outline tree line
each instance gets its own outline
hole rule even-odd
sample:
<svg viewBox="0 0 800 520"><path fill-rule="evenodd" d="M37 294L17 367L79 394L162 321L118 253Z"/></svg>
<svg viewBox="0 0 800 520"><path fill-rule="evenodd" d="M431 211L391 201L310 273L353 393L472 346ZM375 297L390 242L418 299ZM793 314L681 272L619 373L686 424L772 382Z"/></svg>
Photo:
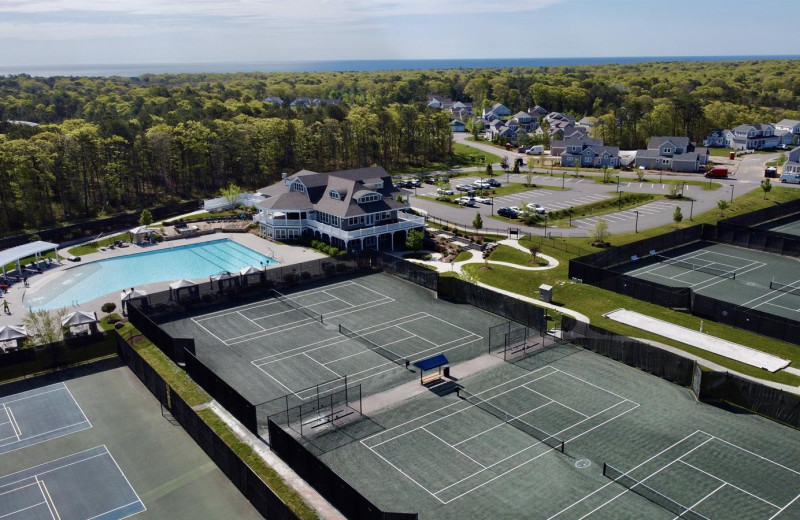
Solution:
<svg viewBox="0 0 800 520"><path fill-rule="evenodd" d="M796 60L752 60L737 62L662 62L560 67L349 72L143 75L139 77L32 77L24 74L0 78L0 233L45 227L60 221L80 219L173 200L212 196L231 182L250 189L273 183L282 173L304 168L321 171L380 164L392 172L446 160L452 150L448 113L425 108L428 95L436 94L473 103L476 112L499 101L515 112L539 104L549 110L599 118L593 134L623 149L643 148L651 135L684 135L700 142L711 129L800 117L800 63ZM299 97L340 99L343 103L293 110L287 102ZM266 96L281 96L284 105L263 103ZM11 125L7 120L31 121L40 126Z"/></svg>

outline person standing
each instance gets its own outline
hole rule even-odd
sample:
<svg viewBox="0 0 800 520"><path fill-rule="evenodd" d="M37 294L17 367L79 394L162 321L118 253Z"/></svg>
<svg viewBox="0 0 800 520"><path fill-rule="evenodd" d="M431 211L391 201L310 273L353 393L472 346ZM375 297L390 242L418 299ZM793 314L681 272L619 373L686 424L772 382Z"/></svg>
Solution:
<svg viewBox="0 0 800 520"><path fill-rule="evenodd" d="M9 301L5 300L3 302L3 309L6 314L11 314L8 302Z"/></svg>

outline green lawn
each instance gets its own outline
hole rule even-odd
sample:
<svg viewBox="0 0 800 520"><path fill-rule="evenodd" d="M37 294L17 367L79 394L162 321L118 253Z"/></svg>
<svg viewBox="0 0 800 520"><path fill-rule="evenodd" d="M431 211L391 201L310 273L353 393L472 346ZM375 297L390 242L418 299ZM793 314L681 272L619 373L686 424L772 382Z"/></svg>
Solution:
<svg viewBox="0 0 800 520"><path fill-rule="evenodd" d="M785 153L781 153L778 159L771 161L766 162L766 166L782 166L788 159L787 155Z"/></svg>
<svg viewBox="0 0 800 520"><path fill-rule="evenodd" d="M76 246L68 249L68 253L74 256L81 256L98 252L99 248L108 246L112 244L117 240L129 240L131 235L127 232L122 233L106 237L99 240Z"/></svg>
<svg viewBox="0 0 800 520"><path fill-rule="evenodd" d="M523 239L519 243L525 247L538 246L542 252L559 260L559 264L556 268L540 271L522 271L509 267L493 265L488 269L479 269L479 264L465 266L469 276L474 276L480 281L506 290L534 298L538 298L538 287L543 283L554 286L554 299L557 304L577 311L588 316L592 323L616 333L638 338L654 340L671 345L732 370L755 377L796 386L800 384L800 377L783 372L774 374L632 327L603 318L603 314L619 308L626 308L695 330L699 330L700 318L584 284L575 283L568 279L568 261L577 255L567 253L559 247L569 245L582 248L585 254L600 250L589 245L590 238L568 238L545 242L540 247L538 236L535 240ZM715 223L721 218L726 218L800 198L800 191L777 186L769 194L769 199L764 201L762 192L754 191L737 198L722 217L718 209L695 215L693 222L684 220L682 227L703 223ZM717 323L704 320L703 332L792 360L794 365L800 363L800 350L797 346ZM608 240L615 246L673 231L675 225L667 225L656 228L647 229L642 232L612 235Z"/></svg>
<svg viewBox="0 0 800 520"><path fill-rule="evenodd" d="M497 155L466 145L459 143L453 143L454 162L457 164L467 166L485 166L486 164L497 163L501 162L501 157Z"/></svg>
<svg viewBox="0 0 800 520"><path fill-rule="evenodd" d="M463 251L457 255L454 259L453 262L461 262L469 260L472 258L472 253L469 251Z"/></svg>
<svg viewBox="0 0 800 520"><path fill-rule="evenodd" d="M684 184L687 185L700 187L704 190L717 190L723 187L723 184L716 182L710 182L707 180L690 180L686 181L674 179L665 179L657 180L655 175L643 178L641 181L636 177L620 177L619 179L620 183L626 182L637 183L650 183L670 185L676 185L680 186ZM602 177L595 177L594 182L598 184L604 184ZM604 183L610 185L615 186L617 183L616 175L610 182Z"/></svg>
<svg viewBox="0 0 800 520"><path fill-rule="evenodd" d="M516 248L504 245L498 245L492 252L489 257L489 260L511 263L528 267L538 266L538 263L532 263L533 258L531 254L520 250Z"/></svg>

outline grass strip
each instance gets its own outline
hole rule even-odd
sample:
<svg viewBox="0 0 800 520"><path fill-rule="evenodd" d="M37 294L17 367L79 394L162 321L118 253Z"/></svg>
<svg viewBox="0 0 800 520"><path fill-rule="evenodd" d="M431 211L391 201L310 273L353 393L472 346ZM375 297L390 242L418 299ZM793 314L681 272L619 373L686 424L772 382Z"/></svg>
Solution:
<svg viewBox="0 0 800 520"><path fill-rule="evenodd" d="M317 514L305 501L302 496L289 486L277 472L270 466L248 445L239 439L233 431L210 409L198 411L200 416L215 432L269 487L301 520L314 520L318 518ZM119 332L126 338L133 336L132 346L142 357L170 386L189 406L196 406L211 401L211 397L190 378L181 368L176 365L151 342L129 323Z"/></svg>

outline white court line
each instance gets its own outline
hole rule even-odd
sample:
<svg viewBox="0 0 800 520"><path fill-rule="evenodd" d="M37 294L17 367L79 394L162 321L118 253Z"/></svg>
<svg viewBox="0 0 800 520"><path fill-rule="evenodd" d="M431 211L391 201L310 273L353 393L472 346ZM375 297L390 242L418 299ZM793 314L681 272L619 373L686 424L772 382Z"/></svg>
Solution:
<svg viewBox="0 0 800 520"><path fill-rule="evenodd" d="M89 456L83 459L78 460L53 468L47 470L40 473L36 473L32 476L5 484L3 484L0 488L8 486L29 480L32 478L40 476L77 464L109 454L107 451L105 452ZM44 466L53 462L71 457L77 454L72 454L37 465L5 476L2 478L7 478L14 475L32 470L38 467ZM90 451L98 447L92 448L77 453L82 453Z"/></svg>
<svg viewBox="0 0 800 520"><path fill-rule="evenodd" d="M697 429L696 431L688 435L662 450L631 469L623 475L628 475L635 470L653 460L677 446L699 433L707 434ZM599 488L551 516L546 520L551 520L555 518L592 496L615 483L615 481L610 481Z"/></svg>
<svg viewBox="0 0 800 520"><path fill-rule="evenodd" d="M494 430L502 426L507 423L502 422L496 425L464 439L452 445L457 446L466 442L470 441ZM514 418L517 418L532 412L537 411L555 402L551 400L526 412Z"/></svg>
<svg viewBox="0 0 800 520"><path fill-rule="evenodd" d="M540 396L550 399L555 403L560 406L584 417L587 417L587 415L559 402L559 401L553 399L548 396L528 387L525 384L521 387Z"/></svg>
<svg viewBox="0 0 800 520"><path fill-rule="evenodd" d="M26 441L47 435L61 430L80 425L85 423L87 421L82 421L80 422L64 426L51 430L34 435L29 436L24 439ZM27 444L24 446L11 450L4 451L3 454L39 444L43 442L56 439L75 432L69 432L64 434L49 438L44 441L31 444ZM21 442L22 439L0 444L0 448L11 445L17 442Z"/></svg>
<svg viewBox="0 0 800 520"><path fill-rule="evenodd" d="M10 419L11 423L17 437L17 440L20 440L22 434L19 426L10 408L5 406L4 407L6 412Z"/></svg>
<svg viewBox="0 0 800 520"><path fill-rule="evenodd" d="M424 427L421 427L420 430L424 431L450 448L459 453L479 466L484 469L487 467L480 463L465 453L449 443L444 440L435 434L431 432Z"/></svg>
<svg viewBox="0 0 800 520"><path fill-rule="evenodd" d="M123 520L130 517L145 511L148 510L140 500L134 501L112 509L99 514L92 517L86 520L93 520L97 518L101 517L107 514L127 507L138 503L142 506L142 510L138 511L126 516L119 519L119 520Z"/></svg>
<svg viewBox="0 0 800 520"><path fill-rule="evenodd" d="M77 401L69 388L64 383L64 387L69 394L72 400L76 407L80 410L81 414L84 418L85 422L89 425L90 428L94 427L86 415L82 408Z"/></svg>
<svg viewBox="0 0 800 520"><path fill-rule="evenodd" d="M684 457L695 451L703 446L707 443L713 440L713 437L708 439L699 445L685 453L678 458L670 462L653 473L642 479L637 481L631 488L638 486L667 468L680 461ZM623 491L578 519L578 520L582 520L595 513L631 490L626 487ZM630 470L621 476L628 476L634 470ZM617 479L613 479L611 483L617 483Z"/></svg>
<svg viewBox="0 0 800 520"><path fill-rule="evenodd" d="M303 353L303 356L308 359L315 363L324 368L335 375L337 377L341 377L343 376L339 374L322 363L316 360L309 356L308 355L307 353Z"/></svg>
<svg viewBox="0 0 800 520"><path fill-rule="evenodd" d="M0 518L5 518L22 512L39 506L45 503L46 502L39 502L41 503L34 504L30 506L11 512L4 515L0 516Z"/></svg>
<svg viewBox="0 0 800 520"><path fill-rule="evenodd" d="M719 486L719 487L712 491L690 506L686 508L683 512L673 520L679 520L685 514L689 512L693 512L695 508L699 505L704 501L712 496L725 487L727 485L724 483Z"/></svg>
<svg viewBox="0 0 800 520"><path fill-rule="evenodd" d="M113 456L108 449L106 445L102 445L103 449L104 448L114 464L117 468L123 478L126 482L133 493L137 500L142 506L142 511L146 511L147 509L136 491L126 476ZM125 506L121 506L113 510L118 509L122 507L126 507L131 504L126 504ZM131 503L136 503L135 501ZM101 514L97 516L102 516ZM91 518L87 520L92 520Z"/></svg>
<svg viewBox="0 0 800 520"><path fill-rule="evenodd" d="M52 509L48 501L47 496L49 496L49 493L45 494L45 492L42 488L43 481L40 481L37 475L34 475L35 481L38 488L46 505L51 516L52 520L57 520L53 510L54 506ZM60 520L60 515L57 519Z"/></svg>
<svg viewBox="0 0 800 520"><path fill-rule="evenodd" d="M362 351L357 352L329 361L322 363L322 364L326 365L334 363L357 356L362 355L370 351ZM404 338L394 341L380 345L381 347L385 348L391 345L405 341L409 340L412 336ZM312 350L319 350L327 347L322 347ZM307 351L303 354L307 354L311 351Z"/></svg>
<svg viewBox="0 0 800 520"><path fill-rule="evenodd" d="M8 400L0 402L0 405L5 405L11 403L17 402L47 394L55 392L60 391L66 388L63 383L57 383L58 387L51 390L49 390L35 394L15 399Z"/></svg>
<svg viewBox="0 0 800 520"><path fill-rule="evenodd" d="M722 483L754 498L765 503L773 508L780 509L780 507L750 492L714 475L713 474L691 464L685 461L679 461L683 464L687 466L700 473L702 473Z"/></svg>
<svg viewBox="0 0 800 520"><path fill-rule="evenodd" d="M772 516L767 520L773 520L800 498L800 495L798 495L782 508Z"/></svg>

